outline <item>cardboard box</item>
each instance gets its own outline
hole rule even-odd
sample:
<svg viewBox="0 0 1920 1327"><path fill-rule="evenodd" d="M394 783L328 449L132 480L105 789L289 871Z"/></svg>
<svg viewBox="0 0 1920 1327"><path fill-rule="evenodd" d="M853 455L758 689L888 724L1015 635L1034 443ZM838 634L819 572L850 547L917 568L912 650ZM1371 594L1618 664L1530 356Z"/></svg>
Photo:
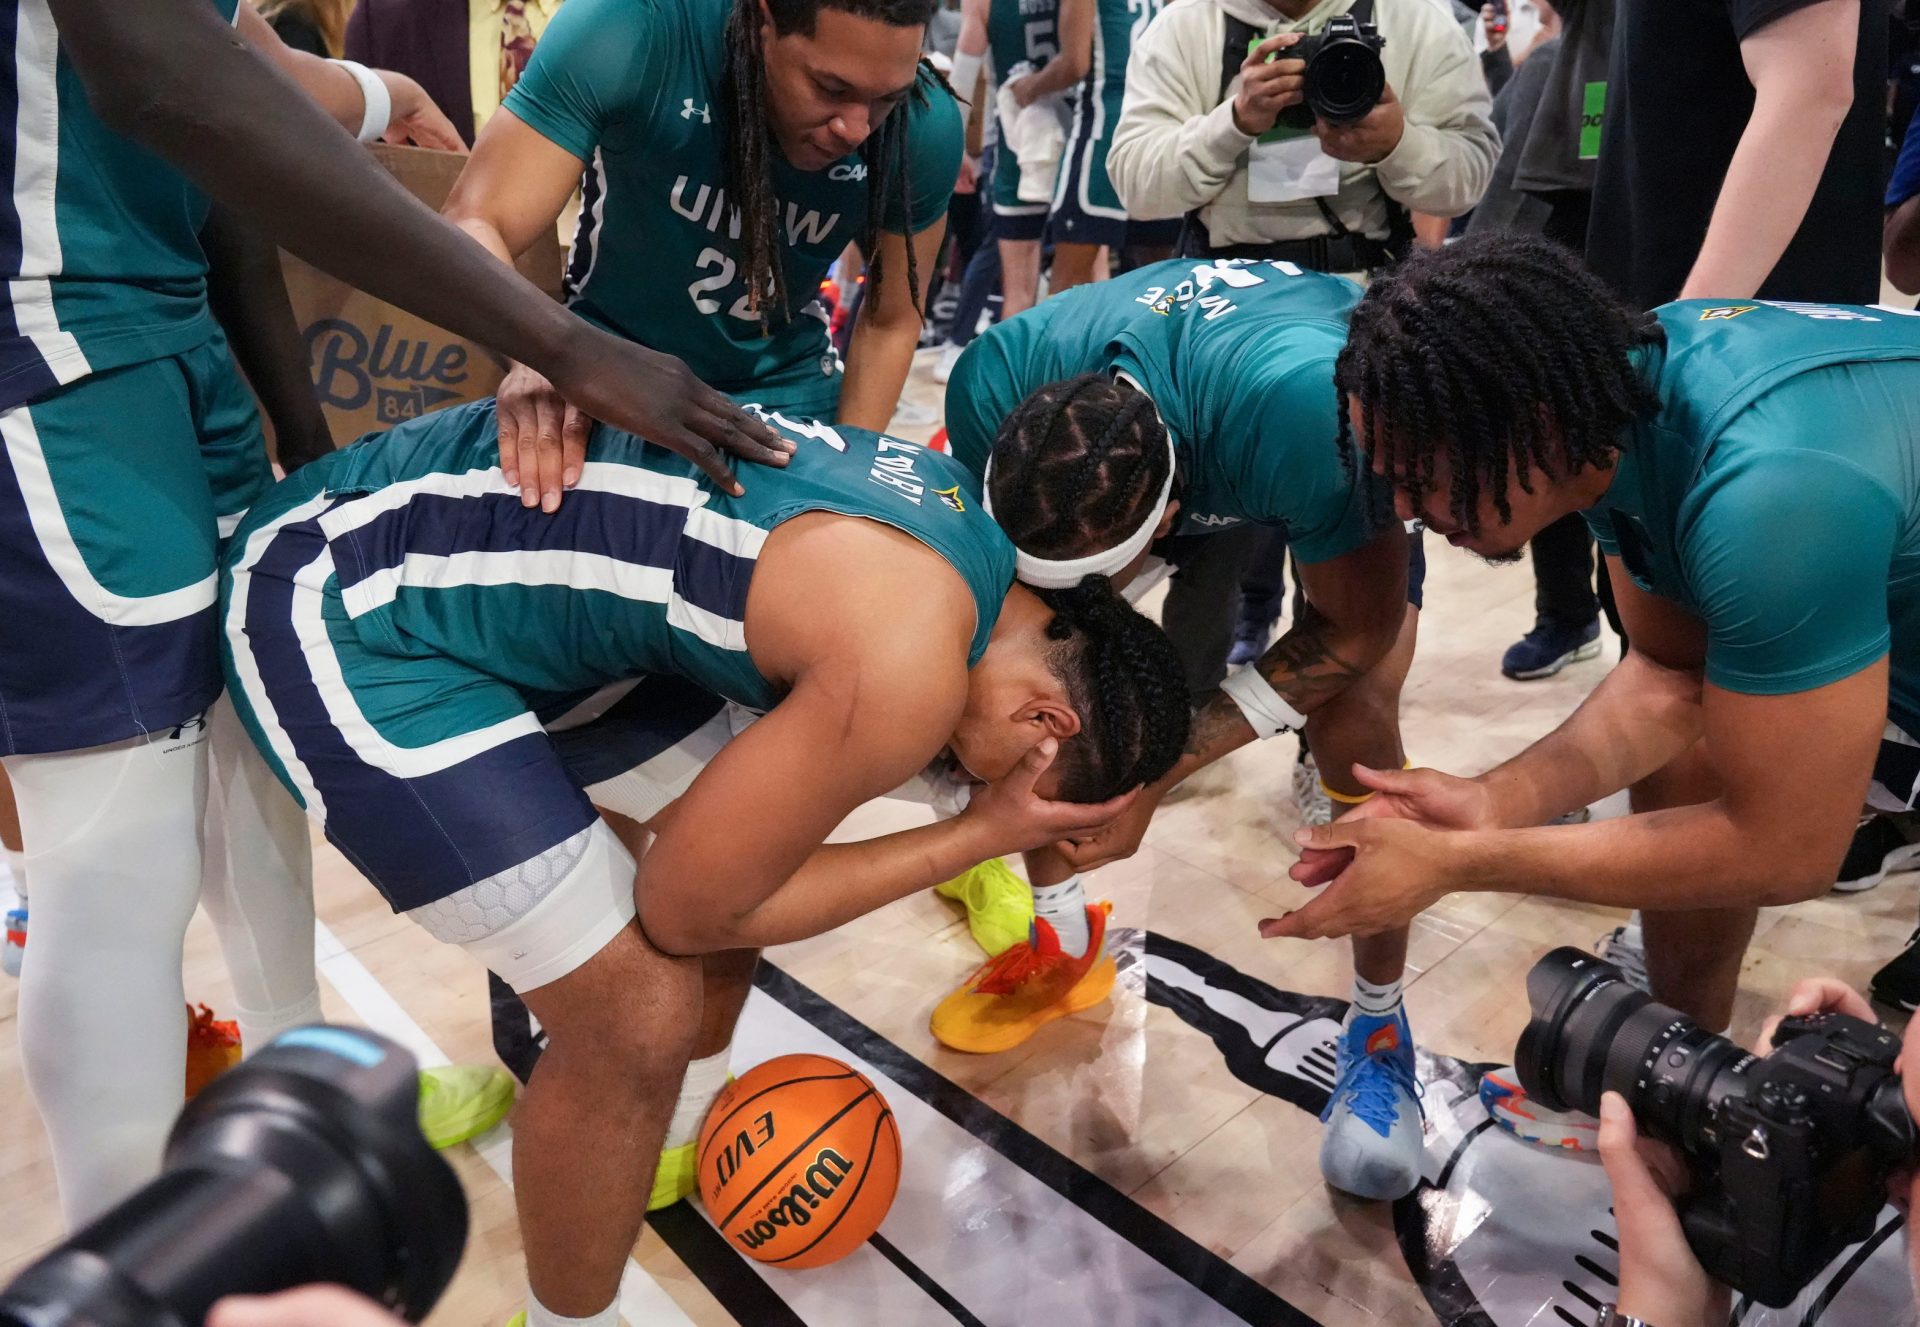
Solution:
<svg viewBox="0 0 1920 1327"><path fill-rule="evenodd" d="M337 446L435 409L492 395L507 369L506 360L479 344L457 336L356 289L284 252L283 269L295 316L308 345L314 384ZM436 212L443 206L467 158L456 153L375 143L368 150L412 193ZM516 264L523 275L550 296L559 296L563 260L557 234L544 235ZM450 236L449 243L470 241Z"/></svg>

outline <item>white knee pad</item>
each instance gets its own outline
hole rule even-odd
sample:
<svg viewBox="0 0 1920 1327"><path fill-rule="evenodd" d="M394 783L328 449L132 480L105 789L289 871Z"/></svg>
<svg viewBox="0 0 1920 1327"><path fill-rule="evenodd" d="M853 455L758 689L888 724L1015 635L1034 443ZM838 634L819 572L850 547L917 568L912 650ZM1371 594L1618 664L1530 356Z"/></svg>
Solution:
<svg viewBox="0 0 1920 1327"><path fill-rule="evenodd" d="M534 858L406 914L437 939L462 946L521 994L570 974L602 949L635 918L635 861L605 822L597 822Z"/></svg>

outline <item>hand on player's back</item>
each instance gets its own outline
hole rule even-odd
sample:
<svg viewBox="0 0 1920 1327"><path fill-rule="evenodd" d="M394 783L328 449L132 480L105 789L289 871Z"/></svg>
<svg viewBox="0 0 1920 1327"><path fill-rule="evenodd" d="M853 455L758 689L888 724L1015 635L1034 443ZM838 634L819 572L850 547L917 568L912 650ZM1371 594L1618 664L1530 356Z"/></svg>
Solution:
<svg viewBox="0 0 1920 1327"><path fill-rule="evenodd" d="M1128 810L1141 791L1134 788L1102 803L1088 804L1053 800L1039 794L1034 787L1058 754L1058 742L1049 736L1033 746L1005 777L976 791L963 814L980 828L992 855L1030 850L1097 831Z"/></svg>
<svg viewBox="0 0 1920 1327"><path fill-rule="evenodd" d="M794 448L790 441L694 376L683 361L583 325L559 375L553 381L525 365L515 365L497 392L501 465L507 481L520 487L524 506L556 511L564 492L579 481L591 422L597 419L644 438L690 460L732 494L744 491L728 468L723 453L765 465L784 466Z"/></svg>

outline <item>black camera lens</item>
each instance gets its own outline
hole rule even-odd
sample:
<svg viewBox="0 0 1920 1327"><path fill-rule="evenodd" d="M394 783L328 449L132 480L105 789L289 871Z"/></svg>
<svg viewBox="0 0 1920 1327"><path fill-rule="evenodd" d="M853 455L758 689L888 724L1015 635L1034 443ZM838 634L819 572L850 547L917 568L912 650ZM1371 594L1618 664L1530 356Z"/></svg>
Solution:
<svg viewBox="0 0 1920 1327"><path fill-rule="evenodd" d="M336 1027L296 1028L212 1084L187 1106L171 1132L161 1176L27 1268L0 1296L0 1327L198 1327L212 1304L228 1294L268 1293L318 1281L348 1286L417 1322L436 1302L458 1263L467 1230L467 1207L458 1180L419 1132L417 1066L406 1050L372 1033Z"/></svg>
<svg viewBox="0 0 1920 1327"><path fill-rule="evenodd" d="M1744 1090L1743 1076L1754 1057L1630 985L1615 967L1581 950L1562 947L1546 955L1528 974L1527 989L1533 1017L1522 1034L1516 1053L1516 1070L1527 1093L1550 1108L1598 1114L1600 1096L1608 1089L1623 1094L1646 1133L1703 1155L1714 1148L1713 1121L1723 1100Z"/></svg>
<svg viewBox="0 0 1920 1327"><path fill-rule="evenodd" d="M1307 67L1303 88L1303 99L1318 118L1329 123L1348 123L1364 118L1378 103L1385 90L1385 72L1376 47L1356 38L1328 41Z"/></svg>

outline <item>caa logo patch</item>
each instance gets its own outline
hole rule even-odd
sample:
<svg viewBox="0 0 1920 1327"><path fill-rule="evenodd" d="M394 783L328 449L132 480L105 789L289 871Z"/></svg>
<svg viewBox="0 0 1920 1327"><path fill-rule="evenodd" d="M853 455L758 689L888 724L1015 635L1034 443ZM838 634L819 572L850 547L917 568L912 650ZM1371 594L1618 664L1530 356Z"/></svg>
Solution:
<svg viewBox="0 0 1920 1327"><path fill-rule="evenodd" d="M1700 314L1700 321L1730 320L1752 311L1758 306L1754 305L1734 305L1732 306L1720 306L1707 309Z"/></svg>
<svg viewBox="0 0 1920 1327"><path fill-rule="evenodd" d="M835 181L864 181L867 176L867 168L864 163L857 162L849 163L844 162L829 168L828 179Z"/></svg>

